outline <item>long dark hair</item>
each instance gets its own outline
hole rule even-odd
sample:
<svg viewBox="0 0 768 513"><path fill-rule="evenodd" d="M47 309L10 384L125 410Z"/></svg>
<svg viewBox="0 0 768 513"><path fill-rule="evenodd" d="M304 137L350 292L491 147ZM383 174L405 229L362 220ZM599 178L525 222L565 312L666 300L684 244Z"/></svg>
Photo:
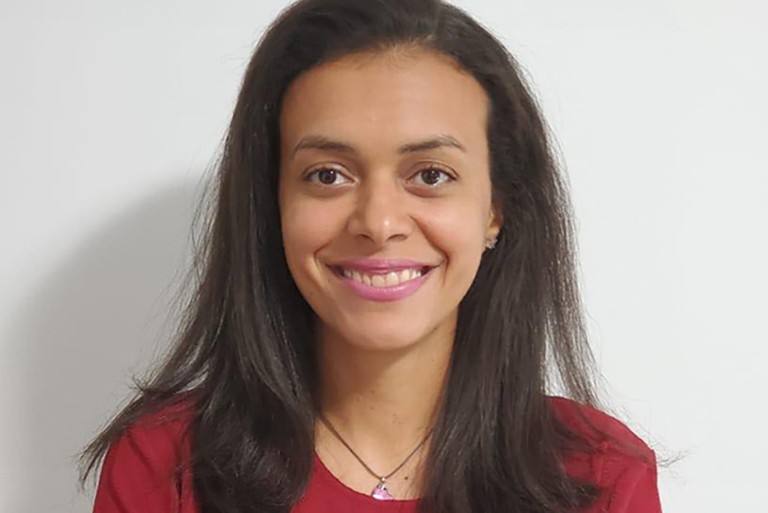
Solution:
<svg viewBox="0 0 768 513"><path fill-rule="evenodd" d="M199 277L175 346L164 361L139 385L133 399L82 453L82 484L114 440L141 415L193 396L192 467L197 497L204 512L287 512L301 497L308 484L313 464L316 378L313 357L313 312L298 290L288 270L282 246L277 194L279 161L278 119L284 92L298 75L319 64L352 53L415 46L449 55L481 84L491 101L488 125L493 201L504 217L497 248L485 253L472 286L461 303L453 351L427 458L426 483L421 504L425 510L452 513L501 511L564 512L589 503L598 490L565 475L562 465L564 447L576 439L554 416L546 396L554 387L582 404L596 405L574 263L573 229L567 187L558 172L544 122L514 58L484 27L458 8L438 0L300 0L281 13L262 38L248 66L219 163L213 210L198 257Z"/></svg>

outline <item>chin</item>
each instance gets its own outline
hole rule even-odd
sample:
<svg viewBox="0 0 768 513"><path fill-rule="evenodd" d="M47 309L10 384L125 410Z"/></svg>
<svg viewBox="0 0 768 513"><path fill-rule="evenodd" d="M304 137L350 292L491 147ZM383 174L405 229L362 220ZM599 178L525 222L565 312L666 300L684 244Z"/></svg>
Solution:
<svg viewBox="0 0 768 513"><path fill-rule="evenodd" d="M417 344L426 337L424 330L418 329L411 330L403 329L403 326L395 326L396 330L391 326L383 327L379 329L372 328L369 326L364 329L344 330L340 333L344 333L343 337L351 345L360 349L374 351L385 351L400 350Z"/></svg>

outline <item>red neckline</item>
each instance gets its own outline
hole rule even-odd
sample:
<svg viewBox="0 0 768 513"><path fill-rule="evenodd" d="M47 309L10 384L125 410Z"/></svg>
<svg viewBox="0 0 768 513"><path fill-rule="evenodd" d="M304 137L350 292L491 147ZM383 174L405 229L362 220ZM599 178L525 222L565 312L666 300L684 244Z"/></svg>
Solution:
<svg viewBox="0 0 768 513"><path fill-rule="evenodd" d="M402 499L382 500L376 499L369 495L358 491L351 488L338 479L325 465L317 453L315 453L315 458L316 468L320 477L350 498L357 501L364 502L365 506L370 506L384 508L396 506L411 505L415 505L420 499Z"/></svg>

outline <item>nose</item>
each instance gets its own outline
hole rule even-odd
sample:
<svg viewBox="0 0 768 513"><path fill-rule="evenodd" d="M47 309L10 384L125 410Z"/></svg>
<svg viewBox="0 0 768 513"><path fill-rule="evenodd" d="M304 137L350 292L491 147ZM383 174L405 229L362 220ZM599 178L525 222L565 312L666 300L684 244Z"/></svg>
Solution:
<svg viewBox="0 0 768 513"><path fill-rule="evenodd" d="M349 232L356 237L363 237L372 241L377 248L383 247L387 242L407 238L413 228L413 222L408 212L408 202L398 182L390 176L370 177L360 184L355 201L355 207L349 218L348 225Z"/></svg>

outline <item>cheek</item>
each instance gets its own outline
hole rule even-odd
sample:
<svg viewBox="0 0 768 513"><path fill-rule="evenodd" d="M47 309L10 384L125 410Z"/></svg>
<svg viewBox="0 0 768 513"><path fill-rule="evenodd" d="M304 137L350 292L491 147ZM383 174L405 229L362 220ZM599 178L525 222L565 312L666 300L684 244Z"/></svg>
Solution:
<svg viewBox="0 0 768 513"><path fill-rule="evenodd" d="M429 216L424 218L422 225L427 237L445 256L448 262L450 271L475 275L482 253L482 247L485 230L484 220L488 217L478 207L477 202L452 203L444 208L433 210Z"/></svg>
<svg viewBox="0 0 768 513"><path fill-rule="evenodd" d="M300 281L300 276L308 272L308 262L312 260L316 252L332 241L336 228L336 220L332 209L327 206L319 208L310 201L288 200L281 205L281 225L285 254L290 270L296 280Z"/></svg>
<svg viewBox="0 0 768 513"><path fill-rule="evenodd" d="M446 249L454 247L458 250L466 250L469 246L477 250L483 238L485 232L490 205L489 201L484 202L477 195L473 194L462 198L453 198L438 207L433 207L425 210L430 214L423 217L424 224L428 226L433 235L443 241Z"/></svg>

